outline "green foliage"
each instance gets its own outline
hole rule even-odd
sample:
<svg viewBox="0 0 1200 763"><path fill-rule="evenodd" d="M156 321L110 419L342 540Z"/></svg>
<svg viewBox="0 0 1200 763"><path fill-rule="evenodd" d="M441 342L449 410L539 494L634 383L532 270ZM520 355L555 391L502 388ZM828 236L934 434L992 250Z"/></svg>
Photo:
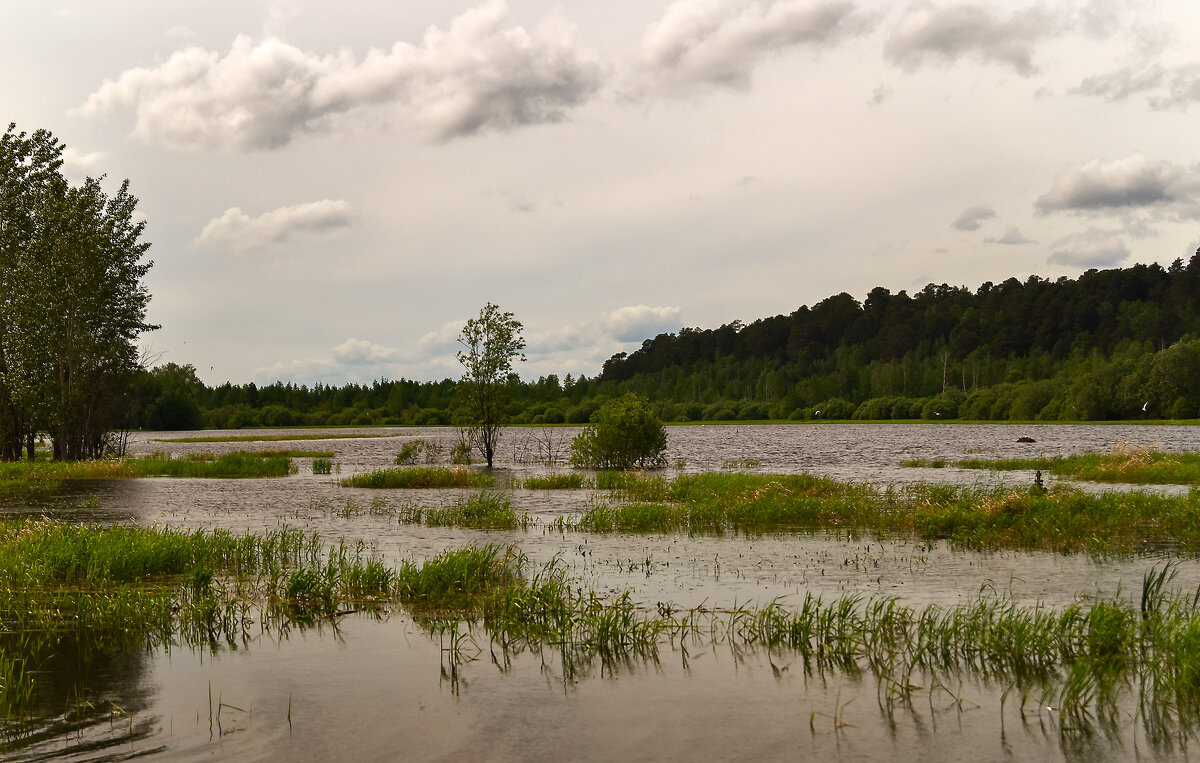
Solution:
<svg viewBox="0 0 1200 763"><path fill-rule="evenodd" d="M139 362L136 340L140 333L157 328L144 322L150 295L142 282L151 264L142 260L150 245L140 240L146 222L134 219L137 203L126 180L114 196L104 191L98 179L90 178L72 187L60 173L64 148L49 132L19 133L11 123L0 139L0 327L0 460L14 460L23 453L32 460L36 433L49 432L56 460L97 458L114 447L108 432L118 424L125 389Z"/></svg>
<svg viewBox="0 0 1200 763"><path fill-rule="evenodd" d="M444 447L438 443L419 438L404 443L394 461L398 465L410 465L418 463L434 464L440 459L444 451Z"/></svg>
<svg viewBox="0 0 1200 763"><path fill-rule="evenodd" d="M627 469L632 467L647 468L665 466L667 439L665 428L644 399L629 394L606 404L592 415L591 424L574 438L570 460L573 466L602 469Z"/></svg>
<svg viewBox="0 0 1200 763"><path fill-rule="evenodd" d="M452 468L444 467L406 467L379 470L361 474L357 474L341 479L341 485L347 487L387 489L396 488L416 488L491 487L494 481L492 476L461 467Z"/></svg>
<svg viewBox="0 0 1200 763"><path fill-rule="evenodd" d="M319 457L313 459L312 466L312 471L314 475L331 475L333 468L333 463L331 459Z"/></svg>
<svg viewBox="0 0 1200 763"><path fill-rule="evenodd" d="M470 439L483 456L488 468L492 467L495 452L506 417L505 403L508 396L507 385L514 357L524 361L525 342L521 335L522 325L510 312L501 312L497 306L489 302L480 312L479 317L468 320L457 340L466 349L457 353L458 360L464 366L464 375L455 393L469 429Z"/></svg>

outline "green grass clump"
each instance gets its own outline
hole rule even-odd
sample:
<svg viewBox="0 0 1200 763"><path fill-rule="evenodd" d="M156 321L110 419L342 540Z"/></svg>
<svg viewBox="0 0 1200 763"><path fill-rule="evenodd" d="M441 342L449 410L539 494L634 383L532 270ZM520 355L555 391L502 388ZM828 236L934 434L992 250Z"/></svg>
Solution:
<svg viewBox="0 0 1200 763"><path fill-rule="evenodd" d="M1126 443L1118 442L1111 453L1104 454L1094 453L1034 459L967 459L955 463L959 468L986 469L996 471L1031 470L1043 470L1058 476L1072 479L1100 482L1139 484L1200 484L1200 453L1168 453L1133 447Z"/></svg>
<svg viewBox="0 0 1200 763"><path fill-rule="evenodd" d="M570 489L581 489L584 485L584 478L582 474L574 473L566 473L529 477L520 482L518 486L528 490L547 490Z"/></svg>
<svg viewBox="0 0 1200 763"><path fill-rule="evenodd" d="M900 462L902 467L911 468L944 468L947 462L943 459L911 459Z"/></svg>
<svg viewBox="0 0 1200 763"><path fill-rule="evenodd" d="M362 474L352 475L341 480L341 485L347 487L372 488L485 488L493 486L493 476L462 467L405 467L384 469Z"/></svg>
<svg viewBox="0 0 1200 763"><path fill-rule="evenodd" d="M422 524L428 526L445 526L481 529L514 529L528 527L533 521L527 513L518 514L513 510L510 498L502 493L485 490L468 497L458 499L451 507L440 507L403 506L398 512L399 522L407 524Z"/></svg>
<svg viewBox="0 0 1200 763"><path fill-rule="evenodd" d="M274 477L286 476L296 471L288 455L266 451L237 451L214 457L209 454L194 454L184 459L177 459L165 454L158 454L130 461L138 476L151 477L161 476L180 477L229 478Z"/></svg>
<svg viewBox="0 0 1200 763"><path fill-rule="evenodd" d="M312 466L312 471L314 475L328 475L332 473L333 463L329 458L319 457L313 459Z"/></svg>

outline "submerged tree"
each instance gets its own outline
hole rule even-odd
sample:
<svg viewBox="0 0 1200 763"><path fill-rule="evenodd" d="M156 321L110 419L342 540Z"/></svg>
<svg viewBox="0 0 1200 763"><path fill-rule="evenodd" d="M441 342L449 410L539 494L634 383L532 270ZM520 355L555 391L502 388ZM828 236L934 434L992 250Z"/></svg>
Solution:
<svg viewBox="0 0 1200 763"><path fill-rule="evenodd" d="M135 341L141 332L157 328L144 322L150 296L142 281L152 263L142 260L150 244L140 240L146 222L134 219L137 201L124 181L115 196L107 195L97 179L90 178L72 188L59 172L64 146L44 129L27 136L10 125L0 144L0 364L0 459L18 459L22 444L31 458L35 433L45 430L53 440L55 458L69 460L102 456L132 374L140 365Z"/></svg>
<svg viewBox="0 0 1200 763"><path fill-rule="evenodd" d="M466 370L456 389L460 408L465 414L470 442L480 451L490 469L506 416L504 408L507 396L513 358L525 359L521 352L526 346L521 334L523 326L510 312L501 312L499 307L489 302L480 312L479 317L468 320L457 340L465 349L457 353L457 358Z"/></svg>

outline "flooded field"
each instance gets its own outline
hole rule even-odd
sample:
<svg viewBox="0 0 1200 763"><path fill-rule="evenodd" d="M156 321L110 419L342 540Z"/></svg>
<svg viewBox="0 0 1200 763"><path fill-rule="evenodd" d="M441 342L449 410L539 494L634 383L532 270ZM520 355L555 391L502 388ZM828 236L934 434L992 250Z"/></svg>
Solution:
<svg viewBox="0 0 1200 763"><path fill-rule="evenodd" d="M1187 757L1190 732L1147 740L1133 698L1087 732L1063 734L1058 708L974 673L918 673L901 689L868 671L809 664L793 652L710 639L688 649L671 639L653 656L576 660L551 647L499 655L482 625L450 648L443 633L397 609L269 631L218 649L171 648L131 654L57 656L47 669L39 724L6 742L2 755L12 759L171 758L410 759L709 759L818 757L822 759L1111 759ZM853 531L706 535L679 533L592 533L558 527L554 520L579 514L604 497L592 490L511 490L513 506L535 520L526 530L486 531L402 524L390 512L364 510L374 502L446 506L475 490L369 490L340 487L336 477L388 467L402 444L415 438L453 443L451 429L396 428L385 437L278 442L170 443L188 433L154 433L133 439L132 453L198 453L290 447L334 451L335 475L313 475L310 459L297 459L299 474L273 479L148 478L74 483L62 493L3 504L6 514L193 529L265 532L285 525L319 533L326 542L362 541L395 565L473 543L515 544L537 569L557 558L575 584L613 598L626 590L639 608L736 612L739 607L800 606L807 596L895 597L904 605L953 607L996 597L1031 609L1060 610L1078 601L1139 594L1145 572L1173 561L1175 589L1195 591L1200 583L1200 560L1162 548L1117 557L1018 551L969 552L945 543ZM901 467L903 460L1052 456L1110 449L1117 439L1166 451L1200 451L1200 428L1135 426L745 425L669 427L668 476L735 469L766 474L813 474L893 486L921 482L1028 487L1033 474ZM562 470L574 429L511 429L501 443L497 484ZM1129 486L1087 486L1088 491L1129 490Z"/></svg>

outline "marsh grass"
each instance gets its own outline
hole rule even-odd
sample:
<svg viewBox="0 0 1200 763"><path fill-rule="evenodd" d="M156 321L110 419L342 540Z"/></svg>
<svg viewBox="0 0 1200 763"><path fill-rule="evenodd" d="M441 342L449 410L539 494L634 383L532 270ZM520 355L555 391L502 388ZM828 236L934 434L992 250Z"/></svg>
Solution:
<svg viewBox="0 0 1200 763"><path fill-rule="evenodd" d="M183 458L174 458L167 454L157 454L129 461L138 476L149 477L165 476L172 477L229 478L280 477L296 472L288 454L293 451L237 451L216 456L209 454L192 454Z"/></svg>
<svg viewBox="0 0 1200 763"><path fill-rule="evenodd" d="M414 467L408 467L384 469L343 478L339 483L345 487L374 488L384 489L393 488L487 488L492 487L494 480L493 476L462 467Z"/></svg>
<svg viewBox="0 0 1200 763"><path fill-rule="evenodd" d="M805 475L768 475L737 473L683 474L669 481L659 476L601 472L596 479L597 486L610 491L581 516L557 520L557 528L591 531L672 531L718 533L729 531L839 531L847 529L914 535L926 539L945 539L968 549L1042 549L1063 552L1124 553L1165 545L1187 551L1200 551L1200 489L1183 496L1164 496L1138 492L1088 493L1059 486L1050 490L966 487L928 484L884 488Z"/></svg>
<svg viewBox="0 0 1200 763"><path fill-rule="evenodd" d="M1130 445L1123 441L1118 441L1111 452L1106 454L1095 453L1032 459L966 459L954 463L955 467L999 471L1028 470L1043 470L1058 476L1077 480L1137 484L1200 484L1200 453L1167 453Z"/></svg>
<svg viewBox="0 0 1200 763"><path fill-rule="evenodd" d="M687 664L689 653L725 648L737 655L759 650L774 661L799 660L806 677L871 674L876 680L878 708L886 719L912 711L917 698L944 692L962 702L952 687L970 678L1019 699L1023 718L1027 702L1053 706L1062 738L1098 733L1120 736L1133 714L1155 751L1169 751L1196 735L1200 719L1200 591L1172 590L1173 568L1147 569L1139 601L1121 596L1080 600L1057 611L1000 597L983 597L952 606L904 604L896 598L847 595L827 601L811 594L792 607L779 600L754 607L678 609L669 603L641 604L628 591L600 595L572 579L557 559L531 574L525 556L513 546L467 546L391 568L361 544L340 542L326 549L317 536L286 528L259 536L135 527L104 528L41 520L0 522L0 703L8 737L19 736L38 696L48 656L65 643L79 644L83 659L116 651L142 651L175 643L213 649L242 648L263 634L330 621L354 607L405 606L434 638L446 639L454 672L478 637L502 670L521 653L538 656L568 684L597 672L608 677L638 661L655 666L672 650ZM94 699L82 685L77 696L84 705Z"/></svg>
<svg viewBox="0 0 1200 763"><path fill-rule="evenodd" d="M333 468L333 463L330 458L322 457L313 458L312 467L312 473L315 475L331 475Z"/></svg>
<svg viewBox="0 0 1200 763"><path fill-rule="evenodd" d="M556 490L579 489L585 487L585 480L583 475L578 473L556 473L543 476L532 476L515 483L513 486L529 490Z"/></svg>
<svg viewBox="0 0 1200 763"><path fill-rule="evenodd" d="M402 506L398 511L399 521L404 524L420 524L428 526L442 526L478 529L525 529L534 522L528 513L518 513L512 508L511 499L505 494L494 491L485 490L457 500L450 507L425 507L413 505Z"/></svg>

